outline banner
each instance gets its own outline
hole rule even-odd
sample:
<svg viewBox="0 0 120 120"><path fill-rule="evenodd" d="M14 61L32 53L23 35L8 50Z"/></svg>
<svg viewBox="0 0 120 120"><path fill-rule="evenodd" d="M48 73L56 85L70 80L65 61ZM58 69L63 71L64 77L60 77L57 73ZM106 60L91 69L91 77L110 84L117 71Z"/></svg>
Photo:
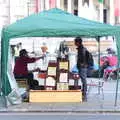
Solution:
<svg viewBox="0 0 120 120"><path fill-rule="evenodd" d="M55 8L56 6L56 0L49 0L49 4L50 8Z"/></svg>
<svg viewBox="0 0 120 120"><path fill-rule="evenodd" d="M114 12L115 16L120 16L120 0L115 0L114 3Z"/></svg>

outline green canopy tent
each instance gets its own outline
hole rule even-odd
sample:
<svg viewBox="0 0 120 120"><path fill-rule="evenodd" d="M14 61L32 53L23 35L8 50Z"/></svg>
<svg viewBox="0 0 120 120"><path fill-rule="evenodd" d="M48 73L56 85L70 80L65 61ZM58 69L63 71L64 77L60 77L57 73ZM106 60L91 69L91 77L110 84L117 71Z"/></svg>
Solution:
<svg viewBox="0 0 120 120"><path fill-rule="evenodd" d="M111 36L115 36L117 44L117 49L119 54L120 50L120 31L119 27L113 26L107 24L103 24L98 22L91 21L83 18L78 17L66 12L56 8L45 11L37 14L34 14L16 22L16 23L10 25L4 28L3 28L2 32L1 43L1 63L2 87L2 91L5 96L6 96L10 93L12 89L10 83L9 73L7 72L8 66L7 67L8 57L8 50L9 42L11 38L30 37L74 37L78 36L93 37ZM120 56L118 53L118 57L120 61Z"/></svg>

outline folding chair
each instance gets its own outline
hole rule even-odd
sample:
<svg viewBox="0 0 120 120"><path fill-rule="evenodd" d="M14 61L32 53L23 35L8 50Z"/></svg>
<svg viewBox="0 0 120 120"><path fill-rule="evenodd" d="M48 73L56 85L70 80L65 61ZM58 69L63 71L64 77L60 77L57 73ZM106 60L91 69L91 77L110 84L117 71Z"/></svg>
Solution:
<svg viewBox="0 0 120 120"><path fill-rule="evenodd" d="M87 90L87 96L89 94L92 88L96 87L98 90L98 94L97 92L98 95L102 94L102 99L104 99L104 94L103 89L104 81L98 80L100 81L95 81L91 80L90 83L87 84L88 89Z"/></svg>

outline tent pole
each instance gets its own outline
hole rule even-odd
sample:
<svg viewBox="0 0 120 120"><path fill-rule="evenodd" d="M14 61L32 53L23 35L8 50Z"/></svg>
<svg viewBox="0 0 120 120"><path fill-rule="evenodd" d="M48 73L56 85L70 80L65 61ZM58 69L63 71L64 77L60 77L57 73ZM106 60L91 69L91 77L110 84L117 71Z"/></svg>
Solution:
<svg viewBox="0 0 120 120"><path fill-rule="evenodd" d="M98 60L99 72L99 80L100 78L100 73L101 75L100 71L101 73L100 68L100 36L97 37L98 47Z"/></svg>
<svg viewBox="0 0 120 120"><path fill-rule="evenodd" d="M100 81L101 72L100 67L100 36L97 37L98 47L98 63L99 69L98 73L99 81ZM100 89L98 89L98 94L100 94ZM99 84L100 84L100 83L99 82Z"/></svg>
<svg viewBox="0 0 120 120"><path fill-rule="evenodd" d="M4 108L7 108L7 104L6 93L6 81L5 76L3 77L3 67L2 62L0 67L1 67L1 75L0 88L1 86L0 91L0 101ZM4 48L5 50L5 44L3 38L2 36L1 41L1 63L4 56L5 59L6 57L4 53L2 56L3 50ZM3 78L5 80L5 89L4 87L5 91L4 89L5 93L4 93L2 88L3 86ZM3 27L3 29L4 29L4 28ZM2 48L3 48L3 49L2 50ZM6 69L6 66L5 67Z"/></svg>
<svg viewBox="0 0 120 120"><path fill-rule="evenodd" d="M117 68L118 68L117 73L117 77L116 90L115 98L115 102L114 106L118 106L117 105L118 91L119 81L119 67L120 65L118 61ZM119 59L117 60L119 61ZM118 48L118 50L119 50L119 49Z"/></svg>
<svg viewBox="0 0 120 120"><path fill-rule="evenodd" d="M115 102L114 106L117 106L117 102L118 94L118 90L119 80L118 75L119 77L119 71L117 71L117 77L116 90L115 98Z"/></svg>

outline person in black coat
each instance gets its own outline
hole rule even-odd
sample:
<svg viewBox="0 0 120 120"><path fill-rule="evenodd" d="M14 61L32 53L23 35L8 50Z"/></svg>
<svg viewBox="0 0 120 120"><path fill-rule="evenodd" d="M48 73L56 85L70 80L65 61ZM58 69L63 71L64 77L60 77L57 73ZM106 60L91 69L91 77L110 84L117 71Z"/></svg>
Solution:
<svg viewBox="0 0 120 120"><path fill-rule="evenodd" d="M76 37L74 41L74 42L77 47L77 53L78 51L77 56L77 67L79 71L80 79L81 77L82 87L83 101L87 101L87 94L86 96L87 88L87 83L86 79L87 75L87 70L89 63L89 51L84 47L82 43L82 39L80 37Z"/></svg>

